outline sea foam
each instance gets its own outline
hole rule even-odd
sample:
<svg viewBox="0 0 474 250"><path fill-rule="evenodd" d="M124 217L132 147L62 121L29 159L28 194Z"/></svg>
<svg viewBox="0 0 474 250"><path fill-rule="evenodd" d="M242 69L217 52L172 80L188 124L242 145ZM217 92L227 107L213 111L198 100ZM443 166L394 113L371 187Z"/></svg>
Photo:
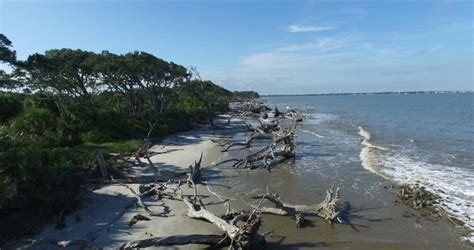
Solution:
<svg viewBox="0 0 474 250"><path fill-rule="evenodd" d="M402 150L398 152L376 145L371 142L373 135L368 131L359 126L359 134L363 140L362 145L364 145L360 153L360 157L363 167L373 173L400 184L418 184L424 187L429 191L438 195L441 197L441 202L437 205L439 209L459 219L464 222L471 232L465 239L474 244L474 199L473 195L474 185L474 175L470 172L464 169L436 164L431 164L423 161L411 159L404 154Z"/></svg>

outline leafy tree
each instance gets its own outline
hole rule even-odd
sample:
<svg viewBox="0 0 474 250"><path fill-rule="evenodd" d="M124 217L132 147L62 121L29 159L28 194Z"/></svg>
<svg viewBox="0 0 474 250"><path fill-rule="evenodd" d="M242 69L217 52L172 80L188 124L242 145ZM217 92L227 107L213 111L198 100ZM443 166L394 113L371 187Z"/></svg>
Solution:
<svg viewBox="0 0 474 250"><path fill-rule="evenodd" d="M11 67L15 67L16 64L17 66L16 51L12 49L12 43L4 34L0 33L0 64L5 64ZM17 82L13 79L12 75L8 73L1 69L0 70L0 88L14 88Z"/></svg>
<svg viewBox="0 0 474 250"><path fill-rule="evenodd" d="M4 34L0 33L0 62L5 63L12 65L16 64L16 53L17 52L12 49L12 43Z"/></svg>
<svg viewBox="0 0 474 250"><path fill-rule="evenodd" d="M95 67L99 56L92 52L88 52L80 50L61 49L59 50L50 50L43 54L36 54L29 56L25 63L24 67L27 72L29 82L28 83L32 88L45 93L50 93L63 98L77 98L85 101L91 105L93 102L93 96L101 91L101 87Z"/></svg>
<svg viewBox="0 0 474 250"><path fill-rule="evenodd" d="M80 178L71 178L79 166L87 166L81 176L86 176L93 172L87 162L94 159L91 144L100 147L106 144L119 144L118 140L126 140L135 139L131 146L125 147L129 151L143 145L143 140L135 140L145 135L148 140L191 128L198 123L211 123L215 115L226 110L234 94L211 82L200 79L199 74L194 68L189 69L173 62L168 62L148 53L137 51L120 55L105 51L98 53L80 50L64 49L55 49L31 55L24 61L18 61L10 40L5 35L0 35L0 63L9 64L13 69L12 73L0 72L0 89L9 88L15 90L10 93L0 93L0 207L8 202L12 195L22 195L39 204L57 204L59 208L65 204L70 204L78 190L80 183L69 182L68 178L80 181ZM31 90L27 93L13 93L21 88Z"/></svg>

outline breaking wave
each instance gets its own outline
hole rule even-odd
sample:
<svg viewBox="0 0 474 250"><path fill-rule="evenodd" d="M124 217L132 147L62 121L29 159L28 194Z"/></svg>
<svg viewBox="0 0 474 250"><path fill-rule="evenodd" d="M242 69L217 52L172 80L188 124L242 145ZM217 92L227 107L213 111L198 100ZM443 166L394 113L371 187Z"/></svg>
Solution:
<svg viewBox="0 0 474 250"><path fill-rule="evenodd" d="M465 238L472 243L474 240L474 191L474 174L464 169L436 164L432 164L422 161L412 159L404 154L402 149L398 152L376 145L371 142L373 135L362 127L359 127L359 134L363 140L362 145L365 146L361 149L360 156L363 167L373 173L400 184L418 184L424 187L429 191L438 195L442 198L438 208L454 216L464 222L467 227L471 230L471 235Z"/></svg>

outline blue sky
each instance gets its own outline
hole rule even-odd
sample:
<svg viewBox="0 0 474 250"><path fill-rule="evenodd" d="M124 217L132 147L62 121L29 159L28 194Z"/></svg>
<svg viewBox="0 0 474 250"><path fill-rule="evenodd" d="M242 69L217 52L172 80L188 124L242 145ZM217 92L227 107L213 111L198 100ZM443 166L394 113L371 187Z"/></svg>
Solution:
<svg viewBox="0 0 474 250"><path fill-rule="evenodd" d="M473 1L264 1L112 1L44 1L0 0L0 31L9 37L22 60L30 54L56 48L77 48L94 51L108 50L117 54L136 50L150 52L161 58L187 66L196 66L203 77L232 90L256 90L263 94L396 91L403 90L474 90L473 70Z"/></svg>

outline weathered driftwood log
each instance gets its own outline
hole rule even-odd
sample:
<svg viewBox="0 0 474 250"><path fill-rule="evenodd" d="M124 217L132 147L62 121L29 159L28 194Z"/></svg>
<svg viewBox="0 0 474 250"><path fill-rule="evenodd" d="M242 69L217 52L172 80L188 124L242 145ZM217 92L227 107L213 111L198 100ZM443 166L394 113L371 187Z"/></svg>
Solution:
<svg viewBox="0 0 474 250"><path fill-rule="evenodd" d="M144 145L137 150L134 154L135 160L141 164L143 165L147 165L143 163L140 158L142 157L146 159L149 165L154 165L150 158L151 157L150 155L149 148L150 150L152 143L148 140L150 139L146 139Z"/></svg>
<svg viewBox="0 0 474 250"><path fill-rule="evenodd" d="M304 226L305 220L305 219L302 213L298 213L296 214L295 215L295 219L297 228L300 228Z"/></svg>
<svg viewBox="0 0 474 250"><path fill-rule="evenodd" d="M270 133L275 131L279 131L281 129L279 124L278 121L279 120L270 120L258 119L258 121L260 125L256 130L259 130L264 132L265 133Z"/></svg>
<svg viewBox="0 0 474 250"><path fill-rule="evenodd" d="M264 213L268 213L280 215L314 215L318 216L325 219L332 224L334 222L339 220L339 211L337 211L339 203L340 195L340 191L339 187L327 190L325 200L319 204L307 205L296 205L285 202L276 194L272 193L267 190L266 194L255 196L252 198L263 198L271 202L275 205L275 208L269 207L261 207L260 210Z"/></svg>
<svg viewBox="0 0 474 250"><path fill-rule="evenodd" d="M58 248L73 249L99 249L94 243L86 239L63 240L49 239L34 240L32 239L23 239L25 240L14 241L16 242L9 243L3 246L2 249L54 249Z"/></svg>
<svg viewBox="0 0 474 250"><path fill-rule="evenodd" d="M255 152L248 155L243 158L235 158L224 160L214 165L216 166L225 163L230 162L234 162L232 167L237 168L241 167L253 169L258 168L266 168L270 170L273 166L284 161L289 158L293 158L295 154L295 142L296 122L294 126L289 128L282 133L273 132L275 135L273 141L268 145Z"/></svg>
<svg viewBox="0 0 474 250"><path fill-rule="evenodd" d="M107 153L103 150L99 149L96 152L96 156L101 173L102 177L104 178L108 178L107 161L106 163L105 157Z"/></svg>
<svg viewBox="0 0 474 250"><path fill-rule="evenodd" d="M248 217L244 225L238 228L233 222L229 222L208 211L200 205L193 204L185 198L182 199L188 207L188 216L192 218L203 219L217 226L220 230L224 232L227 238L231 240L230 247L232 249L259 249L263 247L265 243L265 237L257 232L261 224L260 213L257 206L254 210ZM239 217L241 220L243 217Z"/></svg>
<svg viewBox="0 0 474 250"><path fill-rule="evenodd" d="M201 165L203 154L201 151L201 155L198 161L195 161L194 165L189 166L190 170L190 172L187 180L188 184L192 183L193 185L197 183L199 183L201 176Z"/></svg>
<svg viewBox="0 0 474 250"><path fill-rule="evenodd" d="M230 110L233 112L241 115L245 113L249 113L258 114L271 110L264 102L257 100L251 100L253 101L245 102L238 102L230 103L229 106Z"/></svg>
<svg viewBox="0 0 474 250"><path fill-rule="evenodd" d="M119 249L130 249L145 248L155 246L172 246L176 245L199 244L203 244L207 245L218 246L225 236L221 235L212 235L194 234L189 235L181 235L165 237L156 237L140 240L132 241L122 245Z"/></svg>
<svg viewBox="0 0 474 250"><path fill-rule="evenodd" d="M215 225L229 237L230 239L234 239L237 235L239 231L238 227L229 223L223 219L210 212L198 205L193 204L185 198L183 198L183 202L187 205L189 209L187 214L189 218L203 219L208 221Z"/></svg>
<svg viewBox="0 0 474 250"><path fill-rule="evenodd" d="M130 227L137 223L139 221L150 221L150 218L141 214L137 214L131 218L128 224L129 226Z"/></svg>
<svg viewBox="0 0 474 250"><path fill-rule="evenodd" d="M149 216L153 216L166 217L166 214L162 213L156 213L150 210L146 204L142 201L142 196L138 194L135 190L128 185L121 183L116 183L118 184L125 187L130 190L132 194L136 197L137 201L137 204L141 207L147 212Z"/></svg>
<svg viewBox="0 0 474 250"><path fill-rule="evenodd" d="M251 147L251 144L257 140L270 140L273 138L271 134L267 134L263 132L258 131L254 131L249 137L243 141L233 142L230 141L224 144L224 149L223 147L222 152L224 152L228 151L232 148L237 146L241 146L243 148L247 148Z"/></svg>
<svg viewBox="0 0 474 250"><path fill-rule="evenodd" d="M302 117L301 113L294 111L284 113L281 117L287 119L292 120L296 122L302 122L303 120L303 115Z"/></svg>

